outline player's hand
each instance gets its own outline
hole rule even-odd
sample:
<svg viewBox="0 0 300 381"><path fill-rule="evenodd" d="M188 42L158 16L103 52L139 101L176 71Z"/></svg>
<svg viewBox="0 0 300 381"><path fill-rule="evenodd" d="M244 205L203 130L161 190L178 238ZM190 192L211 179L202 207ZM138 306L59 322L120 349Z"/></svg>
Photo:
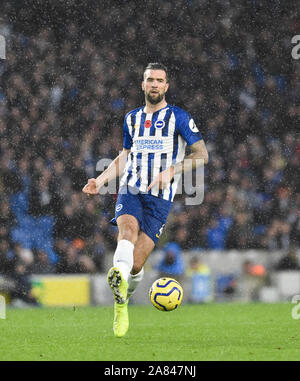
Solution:
<svg viewBox="0 0 300 381"><path fill-rule="evenodd" d="M159 173L153 180L148 187L147 190L148 192L153 186L158 185L159 187L159 189L164 189L168 187L170 183L174 176L174 167L172 166Z"/></svg>
<svg viewBox="0 0 300 381"><path fill-rule="evenodd" d="M89 195L95 195L99 194L99 190L96 183L96 179L92 178L90 179L89 179L87 184L86 184L82 190L85 193Z"/></svg>

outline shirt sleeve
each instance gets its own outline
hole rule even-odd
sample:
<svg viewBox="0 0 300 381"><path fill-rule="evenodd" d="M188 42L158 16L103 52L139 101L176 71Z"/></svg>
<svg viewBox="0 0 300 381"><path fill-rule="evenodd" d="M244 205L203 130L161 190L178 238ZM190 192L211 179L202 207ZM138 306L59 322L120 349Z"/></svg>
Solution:
<svg viewBox="0 0 300 381"><path fill-rule="evenodd" d="M191 145L198 141L203 139L202 135L196 125L193 118L192 117L189 113L185 112L181 112L178 117L176 123L177 121L176 126L180 135L181 135L186 142L189 147Z"/></svg>
<svg viewBox="0 0 300 381"><path fill-rule="evenodd" d="M130 123L130 115L126 115L124 119L123 130L123 146L125 149L129 149L131 148L133 143L132 142L132 138L130 134L129 129L128 123Z"/></svg>

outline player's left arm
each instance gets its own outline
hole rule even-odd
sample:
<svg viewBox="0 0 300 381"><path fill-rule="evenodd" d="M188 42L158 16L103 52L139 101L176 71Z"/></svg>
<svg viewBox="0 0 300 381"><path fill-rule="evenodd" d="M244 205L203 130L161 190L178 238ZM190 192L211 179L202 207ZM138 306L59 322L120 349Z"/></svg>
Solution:
<svg viewBox="0 0 300 381"><path fill-rule="evenodd" d="M208 163L208 152L205 144L202 138L189 146L192 152L187 156L185 157L183 161L174 164L169 167L160 173L156 176L148 187L148 191L156 184L158 184L160 189L166 188L170 183L176 174L181 174L181 173L190 171L204 165Z"/></svg>
<svg viewBox="0 0 300 381"><path fill-rule="evenodd" d="M189 146L192 151L191 155L186 156L183 161L176 163L169 168L174 168L174 175L178 174L198 168L198 167L208 163L209 158L207 148L202 138L201 140L197 141L191 145Z"/></svg>

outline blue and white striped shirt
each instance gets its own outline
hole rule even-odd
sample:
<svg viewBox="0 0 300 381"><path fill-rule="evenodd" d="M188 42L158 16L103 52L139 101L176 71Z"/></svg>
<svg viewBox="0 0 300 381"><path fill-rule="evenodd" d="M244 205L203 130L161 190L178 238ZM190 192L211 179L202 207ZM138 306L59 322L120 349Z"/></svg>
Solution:
<svg viewBox="0 0 300 381"><path fill-rule="evenodd" d="M138 189L142 192L147 192L147 187L156 175L172 165L183 160L185 153L186 145L190 145L203 138L190 114L178 107L168 104L167 106L153 113L144 113L145 106L140 107L128 113L125 117L123 131L123 148L131 150L128 156L126 166L120 182L120 186L127 185ZM148 193L166 200L173 201L181 174L175 176L168 188L161 190L157 187L152 187Z"/></svg>

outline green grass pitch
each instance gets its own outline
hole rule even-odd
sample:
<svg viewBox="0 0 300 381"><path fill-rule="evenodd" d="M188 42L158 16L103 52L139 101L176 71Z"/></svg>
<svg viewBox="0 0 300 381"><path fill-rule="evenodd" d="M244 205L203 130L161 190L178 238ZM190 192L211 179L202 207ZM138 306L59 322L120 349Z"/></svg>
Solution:
<svg viewBox="0 0 300 381"><path fill-rule="evenodd" d="M60 308L8 309L5 320L0 320L1 343L0 350L0 360L31 361L89 360L110 361L222 361L262 361L284 361L300 360L300 321L292 318L291 312L294 305L290 303L274 304L252 303L248 304L222 303L224 304L183 305L177 310L170 312L161 312L150 306L129 305L130 327L126 336L122 338L114 338L112 329L113 307Z"/></svg>

